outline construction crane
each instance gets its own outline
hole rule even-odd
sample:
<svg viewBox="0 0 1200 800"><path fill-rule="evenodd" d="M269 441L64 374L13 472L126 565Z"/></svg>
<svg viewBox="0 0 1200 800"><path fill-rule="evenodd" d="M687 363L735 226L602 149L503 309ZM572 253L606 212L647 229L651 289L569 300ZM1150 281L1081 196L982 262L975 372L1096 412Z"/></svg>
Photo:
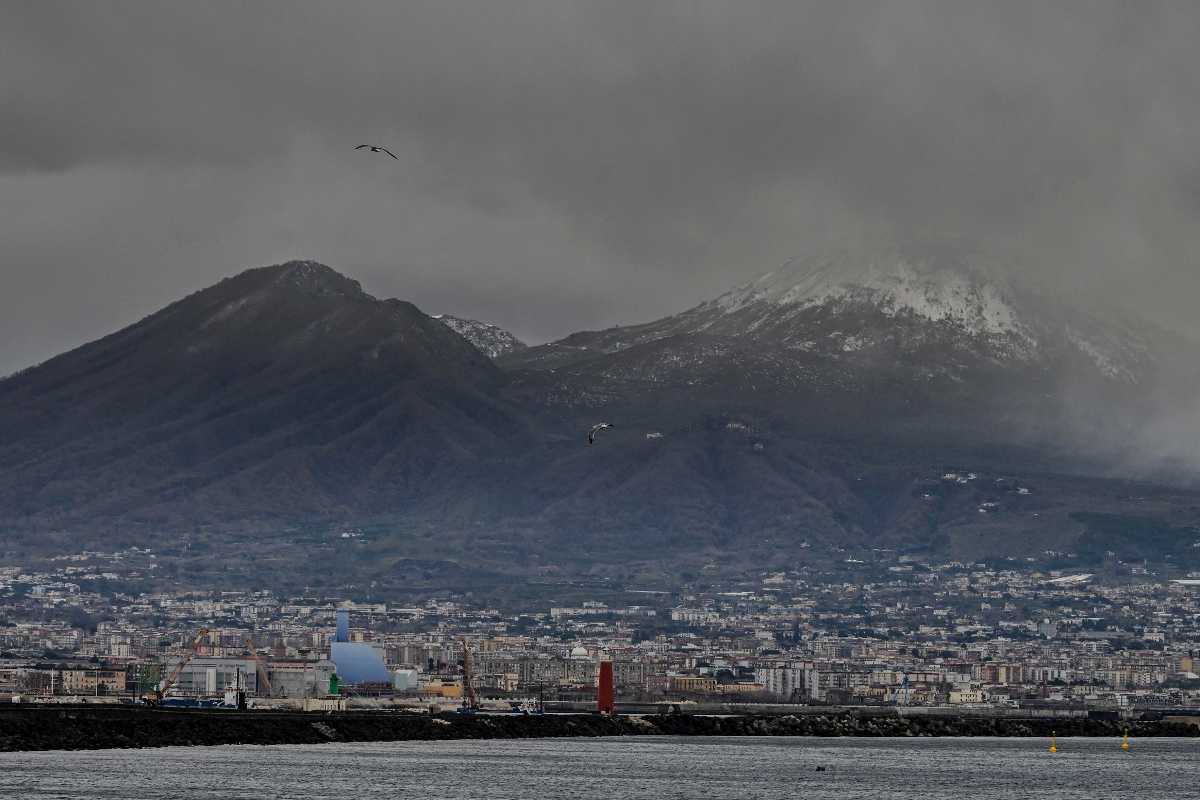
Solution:
<svg viewBox="0 0 1200 800"><path fill-rule="evenodd" d="M176 666L169 675L158 687L143 695L142 701L147 705L156 706L160 703L167 692L174 685L183 669L190 660L195 657L202 642L208 635L210 631L206 628L201 628L192 641L188 653Z"/></svg>
<svg viewBox="0 0 1200 800"><path fill-rule="evenodd" d="M470 648L465 636L461 641L463 649L463 703L459 710L460 713L471 714L475 713L479 706L478 700L475 690Z"/></svg>
<svg viewBox="0 0 1200 800"><path fill-rule="evenodd" d="M248 634L244 638L245 644L255 662L258 679L258 688L257 695L270 697L273 692L266 667L262 659L257 652L254 644L252 635Z"/></svg>

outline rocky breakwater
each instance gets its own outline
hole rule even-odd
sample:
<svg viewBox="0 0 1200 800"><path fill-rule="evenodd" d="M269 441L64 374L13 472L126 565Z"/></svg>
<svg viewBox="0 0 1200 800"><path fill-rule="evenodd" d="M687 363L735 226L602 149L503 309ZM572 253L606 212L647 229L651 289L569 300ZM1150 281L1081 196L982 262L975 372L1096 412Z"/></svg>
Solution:
<svg viewBox="0 0 1200 800"><path fill-rule="evenodd" d="M1046 719L951 717L932 717L885 715L834 714L805 716L707 716L675 715L648 717L658 733L672 735L729 736L826 736L891 737L941 736L1048 737L1053 734L1063 737L1119 737L1125 732L1138 737L1200 737L1200 726L1166 722L1098 720L1084 718Z"/></svg>
<svg viewBox="0 0 1200 800"><path fill-rule="evenodd" d="M63 750L242 744L312 744L343 742L619 736L638 735L733 736L1045 736L1119 736L1127 728L1132 736L1198 736L1198 726L1159 722L1124 723L1083 719L1035 720L836 715L820 716L712 716L682 715L615 717L585 714L509 715L429 715L380 712L302 713L297 712L161 710L132 707L16 707L0 710L0 751Z"/></svg>
<svg viewBox="0 0 1200 800"><path fill-rule="evenodd" d="M313 744L333 742L617 736L644 730L627 719L590 715L437 715L377 712L300 713L294 712L150 709L134 707L48 708L0 709L0 751L63 750L242 744Z"/></svg>

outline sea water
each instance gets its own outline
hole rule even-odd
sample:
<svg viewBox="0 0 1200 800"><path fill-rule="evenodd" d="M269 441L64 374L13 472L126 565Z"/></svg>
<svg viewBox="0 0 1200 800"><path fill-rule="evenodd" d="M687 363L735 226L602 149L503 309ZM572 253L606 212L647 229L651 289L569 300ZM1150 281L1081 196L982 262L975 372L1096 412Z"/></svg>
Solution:
<svg viewBox="0 0 1200 800"><path fill-rule="evenodd" d="M1130 753L1121 752L1119 739L1058 739L1058 754L1048 753L1048 742L1039 739L927 738L920 739L697 737L622 737L616 738L363 743L304 746L236 746L0 754L0 798L176 798L183 800L222 798L362 800L408 798L590 800L650 799L811 800L866 798L1053 800L1060 798L1142 800L1200 798L1200 739L1134 739Z"/></svg>

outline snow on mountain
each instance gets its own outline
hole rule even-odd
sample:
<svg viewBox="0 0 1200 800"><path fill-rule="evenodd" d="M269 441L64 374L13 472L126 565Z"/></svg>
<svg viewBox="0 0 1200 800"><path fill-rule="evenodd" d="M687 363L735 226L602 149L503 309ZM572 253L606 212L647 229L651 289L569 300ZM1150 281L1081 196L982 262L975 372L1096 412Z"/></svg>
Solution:
<svg viewBox="0 0 1200 800"><path fill-rule="evenodd" d="M981 364L1053 370L1088 364L1099 378L1135 385L1154 360L1157 333L1144 326L1121 322L1118 316L1046 295L1016 281L1020 272L957 246L903 246L841 248L786 263L783 267L684 312L646 324L578 334L509 357L508 365L551 369L626 351L640 353L657 342L657 366L644 355L639 359L645 374L694 369L700 361L724 355L735 360L771 353L782 370L797 370L812 357L821 357L829 367L879 369L883 363L922 375L962 375Z"/></svg>
<svg viewBox="0 0 1200 800"><path fill-rule="evenodd" d="M859 303L875 305L889 315L908 313L936 322L949 321L959 324L970 334L1027 335L1004 292L981 275L928 262L910 260L897 253L886 260L875 258L859 262L826 256L803 261L792 260L781 269L735 289L712 302L726 312L733 312L757 303L779 306L811 307L832 303Z"/></svg>
<svg viewBox="0 0 1200 800"><path fill-rule="evenodd" d="M699 316L709 316L705 328L720 327L720 315L736 317L750 332L768 325L782 316L801 318L805 311L819 309L834 317L868 309L892 321L902 319L927 321L967 346L1001 360L1036 362L1076 356L1086 359L1106 378L1134 384L1150 361L1155 333L1105 310L1091 309L1018 283L1012 270L1006 271L977 253L909 247L884 249L866 253L843 250L806 259L790 261L781 268L698 307ZM847 332L843 345L845 352L871 346L871 330Z"/></svg>
<svg viewBox="0 0 1200 800"><path fill-rule="evenodd" d="M527 349L527 345L509 332L493 324L461 318L450 315L441 314L432 316L465 338L479 350L490 358L495 359L506 354Z"/></svg>

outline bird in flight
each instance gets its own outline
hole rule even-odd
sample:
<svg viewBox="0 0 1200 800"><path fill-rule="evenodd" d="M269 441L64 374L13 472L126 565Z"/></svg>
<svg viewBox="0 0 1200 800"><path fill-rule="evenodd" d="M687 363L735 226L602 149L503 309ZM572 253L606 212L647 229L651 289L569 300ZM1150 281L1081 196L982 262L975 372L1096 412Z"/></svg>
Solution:
<svg viewBox="0 0 1200 800"><path fill-rule="evenodd" d="M593 426L590 431L588 437L588 445L594 444L596 434L601 430L613 427L609 422L602 422Z"/></svg>
<svg viewBox="0 0 1200 800"><path fill-rule="evenodd" d="M394 159L399 160L391 151L386 148L382 147L365 144L354 147L355 150L368 149L372 152L376 153L381 152L386 153Z"/></svg>

